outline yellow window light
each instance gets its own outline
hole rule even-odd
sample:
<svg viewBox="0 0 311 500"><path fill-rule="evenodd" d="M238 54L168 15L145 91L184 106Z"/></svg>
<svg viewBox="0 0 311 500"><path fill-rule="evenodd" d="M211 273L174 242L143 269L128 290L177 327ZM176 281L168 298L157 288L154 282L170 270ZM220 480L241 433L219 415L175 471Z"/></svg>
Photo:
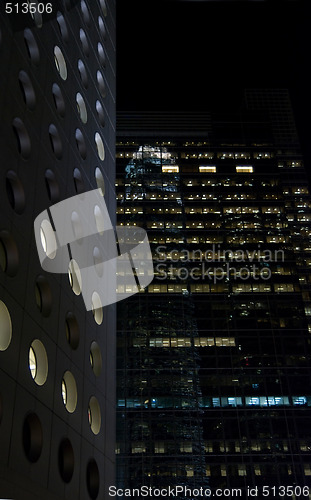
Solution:
<svg viewBox="0 0 311 500"><path fill-rule="evenodd" d="M204 173L216 173L216 166L199 166L199 172Z"/></svg>
<svg viewBox="0 0 311 500"><path fill-rule="evenodd" d="M249 166L236 166L236 172L239 173L253 173L254 169L253 171L253 166L251 166L247 165Z"/></svg>

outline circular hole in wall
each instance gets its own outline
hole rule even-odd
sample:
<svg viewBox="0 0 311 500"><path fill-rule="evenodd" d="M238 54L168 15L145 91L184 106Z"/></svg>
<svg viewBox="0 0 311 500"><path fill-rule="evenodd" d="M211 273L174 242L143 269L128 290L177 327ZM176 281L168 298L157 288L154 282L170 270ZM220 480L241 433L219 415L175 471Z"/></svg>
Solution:
<svg viewBox="0 0 311 500"><path fill-rule="evenodd" d="M80 194L84 192L85 190L85 186L83 178L81 173L79 169L77 168L75 168L73 174L75 189L78 194Z"/></svg>
<svg viewBox="0 0 311 500"><path fill-rule="evenodd" d="M60 76L63 80L67 80L67 68L65 59L61 50L58 46L54 46L54 59L57 70Z"/></svg>
<svg viewBox="0 0 311 500"><path fill-rule="evenodd" d="M106 63L106 57L104 49L101 43L99 42L98 41L97 48L98 54L100 63L105 67Z"/></svg>
<svg viewBox="0 0 311 500"><path fill-rule="evenodd" d="M94 213L96 225L97 229L100 234L103 234L104 228L105 230L104 222L104 218L100 209L98 205L96 205L94 209Z"/></svg>
<svg viewBox="0 0 311 500"><path fill-rule="evenodd" d="M19 254L17 246L14 239L11 235L7 230L0 231L0 266L3 272L12 277L16 275L17 273L19 262Z"/></svg>
<svg viewBox="0 0 311 500"><path fill-rule="evenodd" d="M50 286L47 280L44 276L40 275L36 280L35 289L35 293L36 303L38 308L44 317L48 317L50 315L52 308L52 294Z"/></svg>
<svg viewBox="0 0 311 500"><path fill-rule="evenodd" d="M105 183L103 175L99 167L96 167L95 172L95 177L98 190L99 188L103 197L105 193Z"/></svg>
<svg viewBox="0 0 311 500"><path fill-rule="evenodd" d="M55 125L51 124L49 127L49 135L52 149L57 159L61 159L63 151L63 149L61 139L58 131Z"/></svg>
<svg viewBox="0 0 311 500"><path fill-rule="evenodd" d="M16 213L21 214L24 210L26 202L24 189L22 184L16 173L10 170L6 176L6 190L8 199L11 206Z"/></svg>
<svg viewBox="0 0 311 500"><path fill-rule="evenodd" d="M92 396L89 401L88 410L88 416L90 427L93 433L93 434L97 435L100 431L101 425L101 414L100 407L98 401L96 397Z"/></svg>
<svg viewBox="0 0 311 500"><path fill-rule="evenodd" d="M92 310L95 322L99 325L102 323L103 319L103 309L101 301L99 294L95 291L92 295Z"/></svg>
<svg viewBox="0 0 311 500"><path fill-rule="evenodd" d="M14 118L13 123L13 128L16 138L17 138L18 150L22 157L22 158L27 159L30 157L31 151L31 143L29 135L25 126L23 122L20 118Z"/></svg>
<svg viewBox="0 0 311 500"><path fill-rule="evenodd" d="M79 34L82 47L82 48L84 55L89 56L89 46L87 38L85 31L81 28Z"/></svg>
<svg viewBox="0 0 311 500"><path fill-rule="evenodd" d="M27 50L29 57L34 64L38 65L40 61L40 55L38 46L34 36L32 32L28 27L24 31L24 38Z"/></svg>
<svg viewBox="0 0 311 500"><path fill-rule="evenodd" d="M75 379L73 375L70 371L66 371L63 376L62 383L62 398L66 409L69 413L73 413L75 411L77 403L77 388Z"/></svg>
<svg viewBox="0 0 311 500"><path fill-rule="evenodd" d="M100 374L102 369L102 357L100 348L97 342L93 341L91 344L90 351L90 362L92 369L94 373L97 378Z"/></svg>
<svg viewBox="0 0 311 500"><path fill-rule="evenodd" d="M72 312L68 312L66 316L65 326L66 332L66 337L69 344L72 349L77 349L79 344L79 336L80 338L79 329L79 325L77 320L75 316Z"/></svg>
<svg viewBox="0 0 311 500"><path fill-rule="evenodd" d="M90 24L90 16L89 11L86 4L84 0L81 0L80 7L81 5L81 10L84 22L89 26Z"/></svg>
<svg viewBox="0 0 311 500"><path fill-rule="evenodd" d="M29 350L29 368L31 375L33 379L37 385L42 386L46 382L48 374L48 360L46 350L43 344L40 340L36 339L31 343Z"/></svg>
<svg viewBox="0 0 311 500"><path fill-rule="evenodd" d="M29 6L29 11L32 18L36 26L36 27L41 28L43 24L42 12L41 14L40 10L41 10L38 4L37 0L27 0L27 2ZM31 7L34 7L33 12Z"/></svg>
<svg viewBox="0 0 311 500"><path fill-rule="evenodd" d="M69 263L69 267L68 272L70 285L75 295L80 295L82 290L82 280L81 273L79 267L77 263L73 258Z"/></svg>
<svg viewBox="0 0 311 500"><path fill-rule="evenodd" d="M102 255L99 248L98 247L94 247L93 252L93 259L95 270L98 276L101 277L103 276L103 260Z"/></svg>
<svg viewBox="0 0 311 500"><path fill-rule="evenodd" d="M36 98L34 89L31 81L29 76L28 75L25 71L21 70L19 73L19 82L23 97L26 104L29 109L32 110L35 108L36 102Z"/></svg>
<svg viewBox="0 0 311 500"><path fill-rule="evenodd" d="M23 436L23 445L24 451L28 460L33 463L37 462L40 457L42 451L43 441L43 435L42 426L40 421L38 417L35 413L31 413L24 419L22 438Z"/></svg>
<svg viewBox="0 0 311 500"><path fill-rule="evenodd" d="M0 333L0 351L5 351L9 346L11 342L12 336L12 323L10 314L8 309L4 302L0 300L0 326L1 324Z"/></svg>
<svg viewBox="0 0 311 500"><path fill-rule="evenodd" d="M60 189L55 175L53 171L49 169L45 171L45 182L48 196L50 201L53 202L59 201L60 195Z"/></svg>
<svg viewBox="0 0 311 500"><path fill-rule="evenodd" d="M53 259L55 258L57 250L57 243L55 233L49 220L45 219L44 219L41 224L40 229L40 234L41 244L44 251L48 258Z"/></svg>
<svg viewBox="0 0 311 500"><path fill-rule="evenodd" d="M83 123L86 123L87 121L87 112L85 102L81 94L78 92L76 95L76 99L77 107L80 118Z"/></svg>
<svg viewBox="0 0 311 500"><path fill-rule="evenodd" d="M106 40L107 36L106 28L103 20L99 15L98 20L98 25L100 33L104 40Z"/></svg>
<svg viewBox="0 0 311 500"><path fill-rule="evenodd" d="M105 157L105 151L104 144L102 138L98 132L96 132L95 135L95 141L97 149L98 157L99 155L100 160L104 161Z"/></svg>
<svg viewBox="0 0 311 500"><path fill-rule="evenodd" d="M98 88L102 97L105 97L106 95L106 87L105 83L104 78L101 72L98 69L96 76L97 80Z"/></svg>
<svg viewBox="0 0 311 500"><path fill-rule="evenodd" d="M83 61L79 59L78 62L78 68L81 80L84 87L85 88L89 87L88 86L88 78L86 69L84 64Z"/></svg>
<svg viewBox="0 0 311 500"><path fill-rule="evenodd" d="M107 10L106 1L104 0L100 0L100 4L102 12L105 17L107 16Z"/></svg>
<svg viewBox="0 0 311 500"><path fill-rule="evenodd" d="M79 240L83 238L83 228L79 215L75 210L71 215L71 222L74 235L76 240L78 240L78 243L82 242L80 241Z"/></svg>
<svg viewBox="0 0 311 500"><path fill-rule="evenodd" d="M60 11L58 11L56 17L60 32L62 37L65 42L68 42L69 38L67 25L63 15L62 15Z"/></svg>
<svg viewBox="0 0 311 500"><path fill-rule="evenodd" d="M54 83L52 86L52 93L54 102L57 112L61 117L65 117L65 101L63 97L63 95L60 88L58 84Z"/></svg>
<svg viewBox="0 0 311 500"><path fill-rule="evenodd" d="M68 438L64 438L61 442L59 446L58 457L58 463L60 475L62 479L65 483L69 483L72 478L74 470L74 454L73 449L71 443Z"/></svg>
<svg viewBox="0 0 311 500"><path fill-rule="evenodd" d="M86 159L87 153L85 140L83 135L80 129L76 129L75 133L75 137L78 150L80 154L83 159Z"/></svg>
<svg viewBox="0 0 311 500"><path fill-rule="evenodd" d="M97 498L99 491L100 483L100 479L98 467L96 462L93 458L88 462L86 475L87 477L87 487L89 495L92 500L94 500Z"/></svg>
<svg viewBox="0 0 311 500"><path fill-rule="evenodd" d="M98 119L99 122L101 126L105 126L105 115L103 107L100 102L100 101L97 100L96 103L96 108Z"/></svg>

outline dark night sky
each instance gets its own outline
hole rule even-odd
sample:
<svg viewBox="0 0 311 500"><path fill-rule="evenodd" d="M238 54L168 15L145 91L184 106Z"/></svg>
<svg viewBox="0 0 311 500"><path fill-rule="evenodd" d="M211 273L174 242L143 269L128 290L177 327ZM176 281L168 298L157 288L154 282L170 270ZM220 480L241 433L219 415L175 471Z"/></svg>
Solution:
<svg viewBox="0 0 311 500"><path fill-rule="evenodd" d="M119 110L202 110L235 108L241 100L245 87L289 88L291 95L303 148L310 157L308 116L311 110L310 99L311 78L309 74L310 28L308 24L307 1L295 1L277 0L237 2L214 1L141 0L117 0L117 106Z"/></svg>

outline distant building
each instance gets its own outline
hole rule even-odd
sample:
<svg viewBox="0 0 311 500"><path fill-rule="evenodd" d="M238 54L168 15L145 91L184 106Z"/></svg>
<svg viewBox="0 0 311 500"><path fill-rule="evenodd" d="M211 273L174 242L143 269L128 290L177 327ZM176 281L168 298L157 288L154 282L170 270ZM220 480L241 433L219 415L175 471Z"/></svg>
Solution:
<svg viewBox="0 0 311 500"><path fill-rule="evenodd" d="M311 474L309 421L311 413L310 361L311 325L310 269L311 257L311 199L287 91L253 90L246 92L246 106L236 116L183 113L120 113L117 122L117 167L118 223L146 227L154 256L155 279L144 291L118 305L118 402L117 439L118 483L121 487L186 485L190 487L240 488L244 498L248 487L263 486L276 487L290 485L297 485L295 494L299 495L303 486L309 487Z"/></svg>
<svg viewBox="0 0 311 500"><path fill-rule="evenodd" d="M1 115L0 132L1 155L0 200L0 497L19 500L102 499L107 497L107 486L115 482L115 306L87 312L79 291L74 285L74 273L56 275L44 272L40 265L34 237L34 218L52 205L84 191L101 188L113 222L115 217L115 2L111 0L59 1L2 3L0 19L0 59L1 63L0 102Z"/></svg>

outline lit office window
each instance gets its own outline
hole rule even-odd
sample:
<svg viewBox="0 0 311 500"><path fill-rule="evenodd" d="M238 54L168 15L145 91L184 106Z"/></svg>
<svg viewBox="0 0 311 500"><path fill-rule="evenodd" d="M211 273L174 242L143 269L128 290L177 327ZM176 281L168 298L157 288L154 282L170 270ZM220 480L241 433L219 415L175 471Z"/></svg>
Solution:
<svg viewBox="0 0 311 500"><path fill-rule="evenodd" d="M165 173L178 173L179 171L179 166L175 165L170 165L166 166L162 166L162 172Z"/></svg>
<svg viewBox="0 0 311 500"><path fill-rule="evenodd" d="M307 465L305 465L304 468L304 474L307 476L311 476L311 465L309 464Z"/></svg>
<svg viewBox="0 0 311 500"><path fill-rule="evenodd" d="M216 166L199 166L199 172L204 173L216 173L217 169L216 171Z"/></svg>
<svg viewBox="0 0 311 500"><path fill-rule="evenodd" d="M145 443L143 442L135 442L137 443L133 443L132 448L132 453L142 453L146 452L146 450Z"/></svg>
<svg viewBox="0 0 311 500"><path fill-rule="evenodd" d="M226 465L222 464L221 467L221 476L223 477L227 476L227 474Z"/></svg>
<svg viewBox="0 0 311 500"><path fill-rule="evenodd" d="M191 466L186 466L186 473L187 477L193 477L194 475L194 468Z"/></svg>
<svg viewBox="0 0 311 500"><path fill-rule="evenodd" d="M246 476L246 466L243 464L239 464L238 467L238 475L241 476Z"/></svg>
<svg viewBox="0 0 311 500"><path fill-rule="evenodd" d="M293 405L297 406L304 405L307 403L307 398L304 396L294 396L292 397Z"/></svg>
<svg viewBox="0 0 311 500"><path fill-rule="evenodd" d="M239 173L253 173L253 167L251 166L236 166L236 172Z"/></svg>
<svg viewBox="0 0 311 500"><path fill-rule="evenodd" d="M165 453L165 446L164 441L156 441L154 447L155 454L156 453Z"/></svg>
<svg viewBox="0 0 311 500"><path fill-rule="evenodd" d="M192 448L192 443L182 443L180 446L180 451L184 453L192 453L193 449Z"/></svg>

